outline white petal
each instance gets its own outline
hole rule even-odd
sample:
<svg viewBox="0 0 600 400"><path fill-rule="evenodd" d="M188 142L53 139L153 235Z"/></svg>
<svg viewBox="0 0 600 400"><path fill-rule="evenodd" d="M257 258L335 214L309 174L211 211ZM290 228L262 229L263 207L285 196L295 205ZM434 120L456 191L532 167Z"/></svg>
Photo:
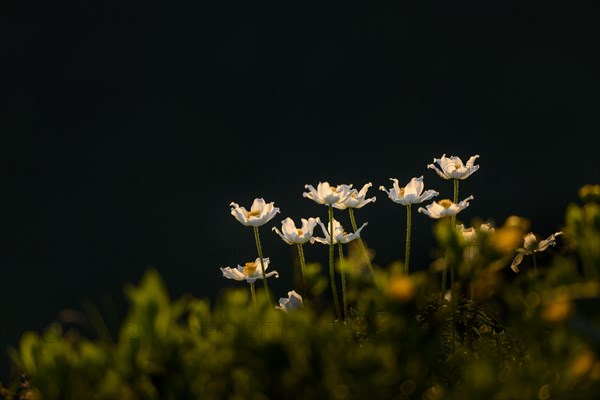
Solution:
<svg viewBox="0 0 600 400"><path fill-rule="evenodd" d="M225 268L221 267L220 270L222 271L223 277L225 277L229 279L233 279L239 281L243 281L245 278L244 274L239 271L239 270L229 267L225 267Z"/></svg>

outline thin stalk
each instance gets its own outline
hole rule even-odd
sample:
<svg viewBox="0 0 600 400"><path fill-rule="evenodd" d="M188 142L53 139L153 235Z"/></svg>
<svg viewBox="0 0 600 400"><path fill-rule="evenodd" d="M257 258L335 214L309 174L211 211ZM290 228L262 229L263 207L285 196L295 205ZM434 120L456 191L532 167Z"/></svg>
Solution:
<svg viewBox="0 0 600 400"><path fill-rule="evenodd" d="M271 302L270 291L269 292L268 284L265 271L263 257L258 228L257 226L254 226L254 233L256 245L261 266L262 278L266 295L269 302L270 304Z"/></svg>
<svg viewBox="0 0 600 400"><path fill-rule="evenodd" d="M534 270L537 274L537 260L535 252L532 255Z"/></svg>
<svg viewBox="0 0 600 400"><path fill-rule="evenodd" d="M305 273L305 259L302 244L297 244L298 251L301 269L301 274L302 278L301 283L301 289L303 298L307 297L306 296L306 292Z"/></svg>
<svg viewBox="0 0 600 400"><path fill-rule="evenodd" d="M255 310L256 308L256 295L255 291L254 282L251 282L249 283L251 295L253 303L253 306Z"/></svg>
<svg viewBox="0 0 600 400"><path fill-rule="evenodd" d="M373 267L371 263L370 258L365 247L363 242L360 236L358 236L357 239L360 247L362 251L367 262L367 265L369 269L372 274L374 273ZM349 207L349 209L348 207L351 224L354 232L356 232L358 228L355 220L353 208Z"/></svg>
<svg viewBox="0 0 600 400"><path fill-rule="evenodd" d="M411 204L407 204L406 208L407 210L407 220L406 235L405 250L405 254L404 271L405 275L409 275L409 269L411 238Z"/></svg>
<svg viewBox="0 0 600 400"><path fill-rule="evenodd" d="M346 291L346 284L345 271L343 267L343 248L341 242L338 242L338 249L340 266L342 285L343 309L344 307L344 322L348 317L348 307Z"/></svg>
<svg viewBox="0 0 600 400"><path fill-rule="evenodd" d="M341 320L341 313L337 291L335 279L334 260L334 255L333 232L333 205L329 203L329 234L330 238L329 253L329 263L330 281L333 299L337 318Z"/></svg>

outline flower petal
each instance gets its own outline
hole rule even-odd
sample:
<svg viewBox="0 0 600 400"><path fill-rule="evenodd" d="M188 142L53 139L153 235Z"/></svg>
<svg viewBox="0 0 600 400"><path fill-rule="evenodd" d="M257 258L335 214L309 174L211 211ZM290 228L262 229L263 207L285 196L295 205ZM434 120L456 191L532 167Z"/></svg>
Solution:
<svg viewBox="0 0 600 400"><path fill-rule="evenodd" d="M225 277L229 279L233 279L238 281L242 281L246 278L243 273L242 273L237 269L236 269L229 267L224 267L226 268L221 267L220 270L222 271L223 277Z"/></svg>

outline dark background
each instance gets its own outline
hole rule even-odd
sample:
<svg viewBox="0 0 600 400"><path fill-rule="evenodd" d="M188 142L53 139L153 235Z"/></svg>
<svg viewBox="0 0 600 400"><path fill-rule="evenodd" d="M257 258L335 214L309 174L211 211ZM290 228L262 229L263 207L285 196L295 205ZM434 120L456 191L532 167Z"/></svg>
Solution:
<svg viewBox="0 0 600 400"><path fill-rule="evenodd" d="M424 175L425 185L451 198L452 185L425 167L444 153L466 159L479 153L480 170L461 184L461 199L472 193L476 198L459 217L467 223L476 216L501 224L511 213L531 218L533 231L546 236L560 227L566 205L576 199L580 185L599 182L598 150L590 141L598 134L600 80L596 14L572 2L446 1L396 1L282 2L124 2L92 1L57 4L3 3L0 24L2 40L1 134L2 194L0 290L1 318L0 347L15 346L22 331L43 329L65 309L79 310L87 299L98 306L114 329L125 311L123 284L137 282L149 265L158 268L174 298L186 292L212 298L225 288L244 284L223 279L218 267L239 265L256 257L252 229L241 225L229 214L231 200L248 207L256 196L275 203L282 213L261 230L265 254L282 276L270 285L277 298L291 290L292 249L269 230L286 217L326 216L326 208L302 197L305 183L374 183L369 192L378 200L355 213L359 222L369 221L362 238L376 251L375 263L384 266L403 256L405 210L377 189L395 176L404 185L411 177ZM413 269L425 269L432 260L431 220L423 214L413 214ZM309 262L327 257L327 247L314 245L304 249ZM4 372L8 357L1 357Z"/></svg>

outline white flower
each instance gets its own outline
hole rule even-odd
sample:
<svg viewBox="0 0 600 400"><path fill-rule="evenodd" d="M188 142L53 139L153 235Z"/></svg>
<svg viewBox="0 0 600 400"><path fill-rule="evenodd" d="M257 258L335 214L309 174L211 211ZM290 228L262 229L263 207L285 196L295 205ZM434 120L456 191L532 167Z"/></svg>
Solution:
<svg viewBox="0 0 600 400"><path fill-rule="evenodd" d="M256 258L255 262L248 262L243 266L238 265L237 268L225 267L220 268L224 277L240 281L246 281L249 283L254 283L258 279L263 279L262 272L260 271L261 265L260 258ZM268 257L263 259L265 273L269 266L270 260ZM273 271L265 274L267 278L272 276L279 277L278 271Z"/></svg>
<svg viewBox="0 0 600 400"><path fill-rule="evenodd" d="M518 253L515 257L511 265L511 269L516 273L520 272L518 266L522 261L525 255L532 255L535 253L544 251L551 246L556 246L556 237L564 233L560 231L550 235L547 239L539 240L534 233L529 233L524 236L523 241L523 247L516 250Z"/></svg>
<svg viewBox="0 0 600 400"><path fill-rule="evenodd" d="M356 232L348 234L349 233L344 232L343 228L339 222L335 219L333 219L333 244L341 243L346 244L360 236L360 232L368 223L365 222ZM330 237L328 229L320 220L318 223L321 227L325 237L323 238L318 237L314 237L311 239L311 243L317 242L328 245L330 244Z"/></svg>
<svg viewBox="0 0 600 400"><path fill-rule="evenodd" d="M440 194L434 190L427 190L423 193L424 185L422 176L412 178L410 182L404 187L400 187L397 179L393 178L389 178L394 182L392 187L388 192L384 186L380 186L380 190L385 191L390 199L395 202L405 206L411 204L422 203Z"/></svg>
<svg viewBox="0 0 600 400"><path fill-rule="evenodd" d="M466 242L470 242L474 241L478 234L485 232L486 233L491 233L495 231L495 230L490 223L482 223L477 229L473 227L465 228L466 227L462 224L457 225L457 228L462 235Z"/></svg>
<svg viewBox="0 0 600 400"><path fill-rule="evenodd" d="M277 309L280 309L286 312L299 309L303 307L303 301L302 296L293 290L288 292L288 298L279 298L279 306L274 307Z"/></svg>
<svg viewBox="0 0 600 400"><path fill-rule="evenodd" d="M371 202L375 202L376 197L366 199L366 195L368 190L373 184L369 182L363 186L363 188L359 191L355 189L350 189L350 196L343 201L336 202L332 205L337 209L343 210L347 208L354 208L358 209Z"/></svg>
<svg viewBox="0 0 600 400"><path fill-rule="evenodd" d="M458 179L463 180L467 178L472 174L479 169L479 165L474 165L475 162L479 155L477 155L470 157L465 166L461 159L455 156L447 157L445 154L439 159L434 158L434 164L427 165L427 169L432 169L441 177L445 179ZM440 168L436 167L435 163L437 163Z"/></svg>
<svg viewBox="0 0 600 400"><path fill-rule="evenodd" d="M288 217L282 221L282 227L281 231L275 227L271 229L276 233L288 244L292 245L297 244L303 244L311 240L315 226L321 220L318 218L301 219L302 224L301 228L296 228L294 221Z"/></svg>
<svg viewBox="0 0 600 400"><path fill-rule="evenodd" d="M280 208L274 207L274 202L267 203L261 198L256 198L253 202L250 211L247 211L244 207L240 207L237 203L230 203L231 209L231 214L241 223L246 226L252 226L257 227L265 224L275 217L276 214L280 212Z"/></svg>
<svg viewBox="0 0 600 400"><path fill-rule="evenodd" d="M346 185L344 184L336 186L332 186L327 182L319 182L316 189L311 185L308 184L304 187L310 191L305 193L304 191L303 196L312 200L320 204L332 205L336 203L344 202L351 194L352 185Z"/></svg>
<svg viewBox="0 0 600 400"><path fill-rule="evenodd" d="M425 207L427 208L420 207L417 211L436 219L442 218L448 216L452 216L457 214L461 211L469 206L469 201L473 199L473 196L470 196L458 203L454 203L448 199L444 199L439 201L435 201L430 204Z"/></svg>

